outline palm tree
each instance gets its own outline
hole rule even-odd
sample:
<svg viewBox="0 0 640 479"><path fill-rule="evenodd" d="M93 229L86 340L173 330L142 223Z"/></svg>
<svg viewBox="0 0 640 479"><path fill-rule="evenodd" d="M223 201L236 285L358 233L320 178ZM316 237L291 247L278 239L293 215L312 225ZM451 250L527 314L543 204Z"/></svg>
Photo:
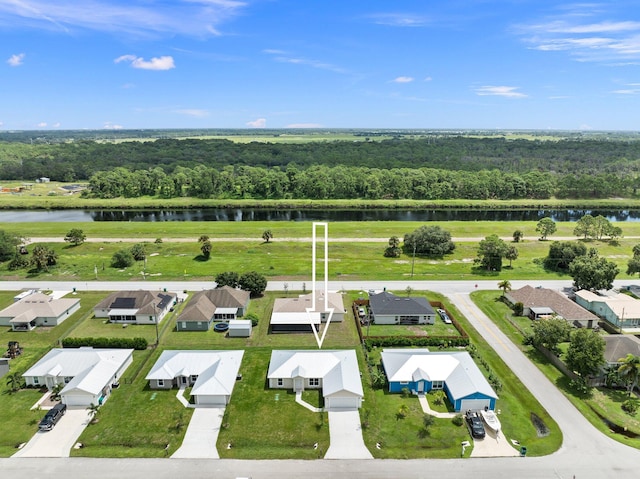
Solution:
<svg viewBox="0 0 640 479"><path fill-rule="evenodd" d="M502 297L503 295L503 298L507 291L511 291L511 285L510 281L506 280L505 280L498 282L498 286L503 292Z"/></svg>
<svg viewBox="0 0 640 479"><path fill-rule="evenodd" d="M99 404L97 405L93 403L92 403L86 408L88 412L89 410L89 414L91 418L91 423L95 423L97 422L97 418L96 417L98 414L101 406Z"/></svg>
<svg viewBox="0 0 640 479"><path fill-rule="evenodd" d="M23 383L21 374L16 371L9 374L6 383L9 387L11 392L18 392L21 388Z"/></svg>
<svg viewBox="0 0 640 479"><path fill-rule="evenodd" d="M627 356L618 360L621 364L618 368L618 372L621 379L626 383L629 397L637 385L640 378L640 357L632 354L627 354Z"/></svg>

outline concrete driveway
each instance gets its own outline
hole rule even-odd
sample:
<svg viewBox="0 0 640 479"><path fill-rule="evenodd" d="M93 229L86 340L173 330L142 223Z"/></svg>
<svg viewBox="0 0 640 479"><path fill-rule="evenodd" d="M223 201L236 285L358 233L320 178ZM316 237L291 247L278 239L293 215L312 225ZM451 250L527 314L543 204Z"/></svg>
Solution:
<svg viewBox="0 0 640 479"><path fill-rule="evenodd" d="M358 410L332 410L328 411L330 434L330 446L325 456L325 459L373 459L372 455L366 447L363 440L360 418Z"/></svg>
<svg viewBox="0 0 640 479"><path fill-rule="evenodd" d="M194 411L181 446L171 457L176 458L211 459L218 459L219 455L216 448L216 444L222 421L225 408L213 407L209 408L205 407L196 407Z"/></svg>
<svg viewBox="0 0 640 479"><path fill-rule="evenodd" d="M501 430L497 433L486 427L486 436L482 439L473 439L473 449L470 456L473 457L513 457L520 456L519 448L517 449L504 435Z"/></svg>
<svg viewBox="0 0 640 479"><path fill-rule="evenodd" d="M85 409L67 409L66 413L51 431L44 432L39 430L25 446L11 457L69 457L71 448L76 444L78 438L90 421L89 412Z"/></svg>

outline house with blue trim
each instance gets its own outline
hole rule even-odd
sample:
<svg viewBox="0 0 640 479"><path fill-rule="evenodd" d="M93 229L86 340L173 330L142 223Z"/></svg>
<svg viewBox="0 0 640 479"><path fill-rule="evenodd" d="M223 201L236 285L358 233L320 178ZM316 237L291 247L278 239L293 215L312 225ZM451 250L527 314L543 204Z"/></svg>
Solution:
<svg viewBox="0 0 640 479"><path fill-rule="evenodd" d="M383 367L389 383L389 392L400 393L406 388L414 394L423 394L433 390L443 390L456 411L479 410L487 408L494 410L498 397L467 351L453 352L432 352L427 349L384 349L381 354Z"/></svg>

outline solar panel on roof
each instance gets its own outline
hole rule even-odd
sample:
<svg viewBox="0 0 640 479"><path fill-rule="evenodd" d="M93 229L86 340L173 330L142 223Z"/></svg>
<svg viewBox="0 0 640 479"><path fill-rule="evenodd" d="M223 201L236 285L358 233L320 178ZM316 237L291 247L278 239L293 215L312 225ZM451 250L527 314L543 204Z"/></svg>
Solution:
<svg viewBox="0 0 640 479"><path fill-rule="evenodd" d="M131 309L135 307L135 298L117 297L113 303L110 306L111 309Z"/></svg>
<svg viewBox="0 0 640 479"><path fill-rule="evenodd" d="M158 297L162 299L161 300L158 304L159 309L163 309L165 308L167 304L173 300L173 296L163 294L159 294Z"/></svg>

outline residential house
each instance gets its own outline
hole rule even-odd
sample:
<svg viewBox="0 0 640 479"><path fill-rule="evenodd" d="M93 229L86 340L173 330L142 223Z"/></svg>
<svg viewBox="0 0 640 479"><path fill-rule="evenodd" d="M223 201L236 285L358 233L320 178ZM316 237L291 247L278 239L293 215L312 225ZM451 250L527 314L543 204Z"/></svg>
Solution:
<svg viewBox="0 0 640 479"><path fill-rule="evenodd" d="M389 292L384 291L379 293L370 294L369 299L369 311L371 321L376 324L401 324L405 325L426 324L435 324L436 313L426 298L418 296L399 297Z"/></svg>
<svg viewBox="0 0 640 479"><path fill-rule="evenodd" d="M237 378L244 351L240 350L218 351L180 350L164 350L146 377L151 389L170 389L174 387L182 388L191 387L191 393L197 405L205 405L224 406L228 404Z"/></svg>
<svg viewBox="0 0 640 479"><path fill-rule="evenodd" d="M505 298L513 305L519 302L523 304L523 315L528 317L533 320L544 319L552 317L559 317L564 319L569 322L574 326L592 328L598 324L598 317L587 310L558 291L539 287L535 288L527 285L517 290L509 291L505 293Z"/></svg>
<svg viewBox="0 0 640 479"><path fill-rule="evenodd" d="M576 302L583 307L606 321L617 329L622 329L628 332L640 332L640 300L626 294L611 291L604 293L596 293L586 290L581 290L576 292Z"/></svg>
<svg viewBox="0 0 640 479"><path fill-rule="evenodd" d="M356 409L362 405L363 391L355 350L273 350L267 375L270 388L279 389L287 389L299 393L306 389L321 389L324 400L325 410L341 408Z"/></svg>
<svg viewBox="0 0 640 479"><path fill-rule="evenodd" d="M201 291L195 294L187 304L180 315L177 320L176 327L177 331L206 331L210 329L213 322L226 321L234 320L244 315L248 308L250 296L250 292L244 290L232 288L228 286Z"/></svg>
<svg viewBox="0 0 640 479"><path fill-rule="evenodd" d="M315 306L313 302L313 294L311 293L292 298L275 298L270 324L272 333L289 332L312 332L312 327L318 330L321 323L331 322L340 322L344 320L345 311L342 294L335 292L329 292L325 295L322 291L317 291L315 295Z"/></svg>
<svg viewBox="0 0 640 479"><path fill-rule="evenodd" d="M69 406L87 407L91 404L99 405L104 403L111 393L112 389L119 385L119 381L125 371L132 361L133 349L96 349L89 347L76 348L57 348L50 351L32 367L23 374L27 386L46 387L50 390L58 384L64 384L64 388L60 392L61 402Z"/></svg>
<svg viewBox="0 0 640 479"><path fill-rule="evenodd" d="M95 306L94 313L96 318L108 318L110 322L130 324L155 324L160 323L176 302L177 294L172 292L166 292L138 290L136 291L122 291L112 293Z"/></svg>
<svg viewBox="0 0 640 479"><path fill-rule="evenodd" d="M602 336L605 342L604 358L608 366L618 366L621 362L618 360L625 358L629 354L640 357L640 339L634 335L618 335L612 334Z"/></svg>
<svg viewBox="0 0 640 479"><path fill-rule="evenodd" d="M384 349L381 354L382 362L389 384L389 392L397 393L407 389L415 394L421 394L440 389L444 391L456 411L477 410L486 408L494 409L498 397L467 351L453 352L432 352L427 349Z"/></svg>
<svg viewBox="0 0 640 479"><path fill-rule="evenodd" d="M0 326L11 326L13 331L28 331L32 330L38 326L57 326L80 308L80 298L58 298L39 292L34 292L22 297L6 308L0 311Z"/></svg>

